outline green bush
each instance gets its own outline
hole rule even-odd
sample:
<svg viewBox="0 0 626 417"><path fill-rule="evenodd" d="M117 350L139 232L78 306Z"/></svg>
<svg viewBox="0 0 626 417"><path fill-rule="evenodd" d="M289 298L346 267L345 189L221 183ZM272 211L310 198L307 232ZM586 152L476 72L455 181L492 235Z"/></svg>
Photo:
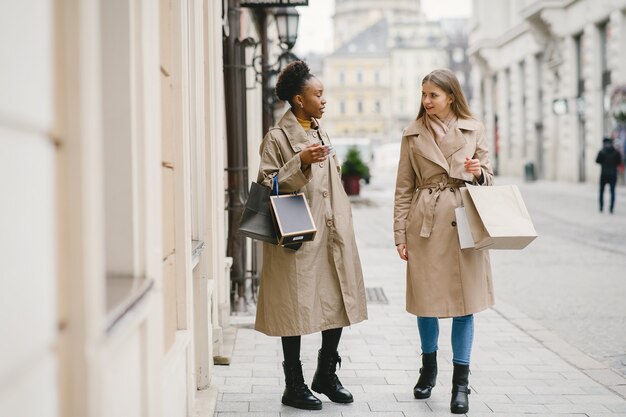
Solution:
<svg viewBox="0 0 626 417"><path fill-rule="evenodd" d="M353 176L358 176L366 181L368 184L370 179L370 174L369 167L362 161L359 149L355 146L349 148L346 155L345 160L342 165L342 177Z"/></svg>

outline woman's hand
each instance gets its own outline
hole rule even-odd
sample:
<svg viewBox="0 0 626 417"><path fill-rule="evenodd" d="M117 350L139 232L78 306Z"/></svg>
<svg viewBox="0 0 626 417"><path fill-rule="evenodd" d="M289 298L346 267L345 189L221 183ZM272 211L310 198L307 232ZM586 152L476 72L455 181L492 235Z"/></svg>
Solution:
<svg viewBox="0 0 626 417"><path fill-rule="evenodd" d="M302 165L311 165L311 164L324 161L329 153L328 147L323 146L319 143L315 143L307 147L300 152L300 157Z"/></svg>
<svg viewBox="0 0 626 417"><path fill-rule="evenodd" d="M478 179L481 175L481 169L480 160L478 159L471 159L467 156L464 165L466 171L472 174Z"/></svg>
<svg viewBox="0 0 626 417"><path fill-rule="evenodd" d="M408 256L406 244L402 243L395 246L398 252L401 259L406 261L408 260Z"/></svg>

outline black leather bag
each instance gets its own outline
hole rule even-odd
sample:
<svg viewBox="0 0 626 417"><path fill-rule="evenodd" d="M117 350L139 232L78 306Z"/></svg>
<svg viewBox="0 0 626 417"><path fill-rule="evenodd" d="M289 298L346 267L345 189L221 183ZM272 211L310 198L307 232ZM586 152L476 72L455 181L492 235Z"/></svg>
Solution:
<svg viewBox="0 0 626 417"><path fill-rule="evenodd" d="M248 198L245 204L239 227L239 232L243 235L250 238L278 245L278 240L270 204L270 196L273 190L263 185L253 182L251 184Z"/></svg>

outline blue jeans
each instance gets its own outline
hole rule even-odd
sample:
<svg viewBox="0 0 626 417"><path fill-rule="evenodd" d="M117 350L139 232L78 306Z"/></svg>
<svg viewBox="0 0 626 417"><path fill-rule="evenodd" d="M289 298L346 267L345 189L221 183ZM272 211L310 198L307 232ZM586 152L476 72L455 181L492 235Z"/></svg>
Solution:
<svg viewBox="0 0 626 417"><path fill-rule="evenodd" d="M453 319L451 339L453 354L453 364L469 365L474 333L474 324L473 315L466 315L468 316L454 317ZM439 324L439 319L435 317L418 317L417 322L421 343L421 348L423 353L431 353L438 350Z"/></svg>

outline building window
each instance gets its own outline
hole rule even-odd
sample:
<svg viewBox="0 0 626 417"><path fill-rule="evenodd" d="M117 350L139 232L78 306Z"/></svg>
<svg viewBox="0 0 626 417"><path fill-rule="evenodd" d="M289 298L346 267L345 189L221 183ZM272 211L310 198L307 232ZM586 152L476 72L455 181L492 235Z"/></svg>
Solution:
<svg viewBox="0 0 626 417"><path fill-rule="evenodd" d="M345 84L345 74L342 70L339 74L339 82L341 85Z"/></svg>
<svg viewBox="0 0 626 417"><path fill-rule="evenodd" d="M512 130L512 122L511 118L512 112L511 81L510 68L506 68L504 76L505 97L506 103L506 125L507 147L507 156L510 160L513 156L513 153L511 136Z"/></svg>
<svg viewBox="0 0 626 417"><path fill-rule="evenodd" d="M464 73L460 71L458 71L454 74L456 75L459 82L462 87L465 87L466 82L466 78Z"/></svg>
<svg viewBox="0 0 626 417"><path fill-rule="evenodd" d="M520 139L522 143L522 155L525 159L527 156L527 145L526 122L527 117L526 112L527 99L526 84L526 68L525 61L519 61L519 83L521 95L521 102L520 115L521 125L519 130L521 133Z"/></svg>
<svg viewBox="0 0 626 417"><path fill-rule="evenodd" d="M543 123L544 93L543 88L544 78L544 74L543 70L544 66L544 61L543 54L540 53L535 56L536 84L536 94L535 99L536 101L534 105L535 109L534 113L535 115L535 137L536 167L537 177L542 179L543 175Z"/></svg>
<svg viewBox="0 0 626 417"><path fill-rule="evenodd" d="M340 104L340 112L341 114L345 114L346 112L346 106L345 101L341 101Z"/></svg>
<svg viewBox="0 0 626 417"><path fill-rule="evenodd" d="M357 105L357 110L359 114L363 113L363 104L362 100L358 100Z"/></svg>
<svg viewBox="0 0 626 417"><path fill-rule="evenodd" d="M600 60L601 72L602 102L603 122L604 136L610 136L612 120L610 112L610 93L608 88L611 83L611 71L609 70L608 59L608 45L610 33L610 27L608 22L604 22L598 27L600 38Z"/></svg>
<svg viewBox="0 0 626 417"><path fill-rule="evenodd" d="M465 58L465 53L463 49L464 48L457 47L453 49L452 54L452 59L455 63L459 64L463 62Z"/></svg>
<svg viewBox="0 0 626 417"><path fill-rule="evenodd" d="M140 117L143 109L133 98L142 94L141 83L133 83L136 73L133 57L142 55L141 45L134 30L140 23L132 18L131 8L113 2L103 2L101 15L102 63L102 114L104 185L104 211L106 287L106 298L107 328L111 329L128 310L138 300L151 288L153 281L146 275L146 250L145 233L147 226L145 212L147 198L145 178L139 174L146 164L144 153L139 150L146 139L134 127L136 119Z"/></svg>
<svg viewBox="0 0 626 417"><path fill-rule="evenodd" d="M363 75L361 71L359 70L357 73L357 82L358 84L362 84L363 80Z"/></svg>
<svg viewBox="0 0 626 417"><path fill-rule="evenodd" d="M376 100L375 103L374 110L377 114L381 113L381 105L380 100Z"/></svg>
<svg viewBox="0 0 626 417"><path fill-rule="evenodd" d="M374 80L376 85L379 85L380 83L380 73L379 71L375 71L374 76Z"/></svg>

